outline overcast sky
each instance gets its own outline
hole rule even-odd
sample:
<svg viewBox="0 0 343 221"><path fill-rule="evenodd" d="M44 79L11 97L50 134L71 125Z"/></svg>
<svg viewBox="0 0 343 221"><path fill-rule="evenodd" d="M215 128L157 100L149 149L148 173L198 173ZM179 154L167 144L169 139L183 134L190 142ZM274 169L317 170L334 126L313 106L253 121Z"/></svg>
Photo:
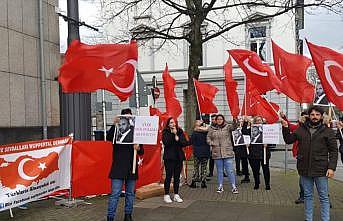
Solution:
<svg viewBox="0 0 343 221"><path fill-rule="evenodd" d="M321 9L315 9L317 10L306 13L305 11L305 29L300 31L300 38L306 38L313 43L343 52L343 16L330 13L325 10ZM97 15L97 6L94 2L90 1L79 0L79 4L80 10L79 9L80 20L85 22L91 25L95 25L95 19ZM65 52L67 43L67 25L65 21L60 18L60 34L61 52ZM85 37L94 37L98 34L96 32L84 27L80 27L80 33L81 39ZM59 0L59 8L66 12L67 10L67 0ZM309 54L306 46L304 46L304 54L307 55Z"/></svg>

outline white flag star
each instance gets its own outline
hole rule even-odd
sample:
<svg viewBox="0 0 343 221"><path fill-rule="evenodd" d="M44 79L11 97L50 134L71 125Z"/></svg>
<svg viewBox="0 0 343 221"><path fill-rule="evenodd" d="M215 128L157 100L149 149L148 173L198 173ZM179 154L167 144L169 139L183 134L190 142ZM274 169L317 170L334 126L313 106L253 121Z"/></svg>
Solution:
<svg viewBox="0 0 343 221"><path fill-rule="evenodd" d="M42 171L47 168L45 164L46 163L39 163L38 169L39 167Z"/></svg>
<svg viewBox="0 0 343 221"><path fill-rule="evenodd" d="M107 69L103 66L102 67L102 68L97 70L102 71L105 73L106 77L107 79L108 77L112 72L113 74L113 68Z"/></svg>

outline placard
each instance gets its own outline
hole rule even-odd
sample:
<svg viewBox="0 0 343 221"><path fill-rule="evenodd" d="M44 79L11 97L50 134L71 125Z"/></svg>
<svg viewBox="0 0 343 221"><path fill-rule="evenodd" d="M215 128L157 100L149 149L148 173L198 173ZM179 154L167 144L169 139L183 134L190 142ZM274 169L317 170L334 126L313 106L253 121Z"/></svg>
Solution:
<svg viewBox="0 0 343 221"><path fill-rule="evenodd" d="M134 137L133 139L135 144L155 144L157 143L158 131L159 121L159 117L157 116L136 116L135 119L134 133Z"/></svg>

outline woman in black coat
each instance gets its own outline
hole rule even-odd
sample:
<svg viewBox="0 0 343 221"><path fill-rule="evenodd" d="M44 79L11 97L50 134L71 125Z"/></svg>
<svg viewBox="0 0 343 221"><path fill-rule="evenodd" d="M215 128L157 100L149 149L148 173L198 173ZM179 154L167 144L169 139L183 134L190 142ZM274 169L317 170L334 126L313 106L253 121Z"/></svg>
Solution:
<svg viewBox="0 0 343 221"><path fill-rule="evenodd" d="M265 182L265 188L266 190L270 190L270 177L269 160L271 156L270 150L269 149L270 145L264 144L250 144L249 147L249 163L253 172L254 179L255 183L254 188L255 190L259 189L260 181L260 169L262 165L263 174ZM251 128L252 127L248 128L249 121L245 117L244 122L242 128L242 133L245 135L251 135ZM255 116L253 120L254 125L255 124L263 124L263 120L261 116ZM266 164L264 164L264 148L266 148Z"/></svg>
<svg viewBox="0 0 343 221"><path fill-rule="evenodd" d="M133 164L134 150L137 150L137 155L143 155L144 150L142 145L134 144L115 144L116 139L116 127L114 124L110 129L105 140L113 142L113 154L111 170L109 174L109 178L111 179L112 188L110 197L109 198L107 216L107 221L113 221L116 213L116 210L124 181L125 183L125 216L124 221L132 221L132 217L133 205L135 197L135 193L134 192L136 180L138 179L138 164L136 161L136 169L134 175L132 172ZM124 109L121 113L122 115L127 114L131 114L131 109ZM114 123L118 123L119 118L115 118Z"/></svg>
<svg viewBox="0 0 343 221"><path fill-rule="evenodd" d="M167 121L166 125L162 132L162 140L164 147L164 153L163 158L165 167L166 175L164 186L165 193L164 198L165 203L171 203L172 201L170 197L169 193L171 178L173 177L174 181L173 185L174 191L174 201L181 203L183 201L179 195L178 191L179 191L180 176L182 169L183 161L185 158L184 152L182 148L189 145L183 133L182 129L177 127L174 119L170 117Z"/></svg>

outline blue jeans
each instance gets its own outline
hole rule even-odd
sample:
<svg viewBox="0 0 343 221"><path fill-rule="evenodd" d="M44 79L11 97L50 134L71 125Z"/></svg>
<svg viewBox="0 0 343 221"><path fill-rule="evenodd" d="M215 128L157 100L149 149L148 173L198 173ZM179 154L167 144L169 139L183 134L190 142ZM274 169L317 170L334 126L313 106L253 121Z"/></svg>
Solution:
<svg viewBox="0 0 343 221"><path fill-rule="evenodd" d="M223 186L223 176L224 168L228 176L229 181L231 184L232 188L236 188L236 183L234 171L233 166L233 162L234 158L233 157L231 158L227 158L217 159L213 160L215 161L217 170L218 186Z"/></svg>
<svg viewBox="0 0 343 221"><path fill-rule="evenodd" d="M125 214L132 214L135 195L134 190L136 181L128 179L129 180L119 179L112 179L112 190L108 203L108 209L107 216L111 218L114 218L115 216L118 203L124 181L125 181Z"/></svg>
<svg viewBox="0 0 343 221"><path fill-rule="evenodd" d="M321 220L324 221L329 221L330 219L330 206L328 194L328 178L326 177L313 177L301 176L301 180L304 191L304 196L305 216L305 220L310 221L314 220L313 219L313 184L315 183L319 197L320 202L320 206Z"/></svg>

